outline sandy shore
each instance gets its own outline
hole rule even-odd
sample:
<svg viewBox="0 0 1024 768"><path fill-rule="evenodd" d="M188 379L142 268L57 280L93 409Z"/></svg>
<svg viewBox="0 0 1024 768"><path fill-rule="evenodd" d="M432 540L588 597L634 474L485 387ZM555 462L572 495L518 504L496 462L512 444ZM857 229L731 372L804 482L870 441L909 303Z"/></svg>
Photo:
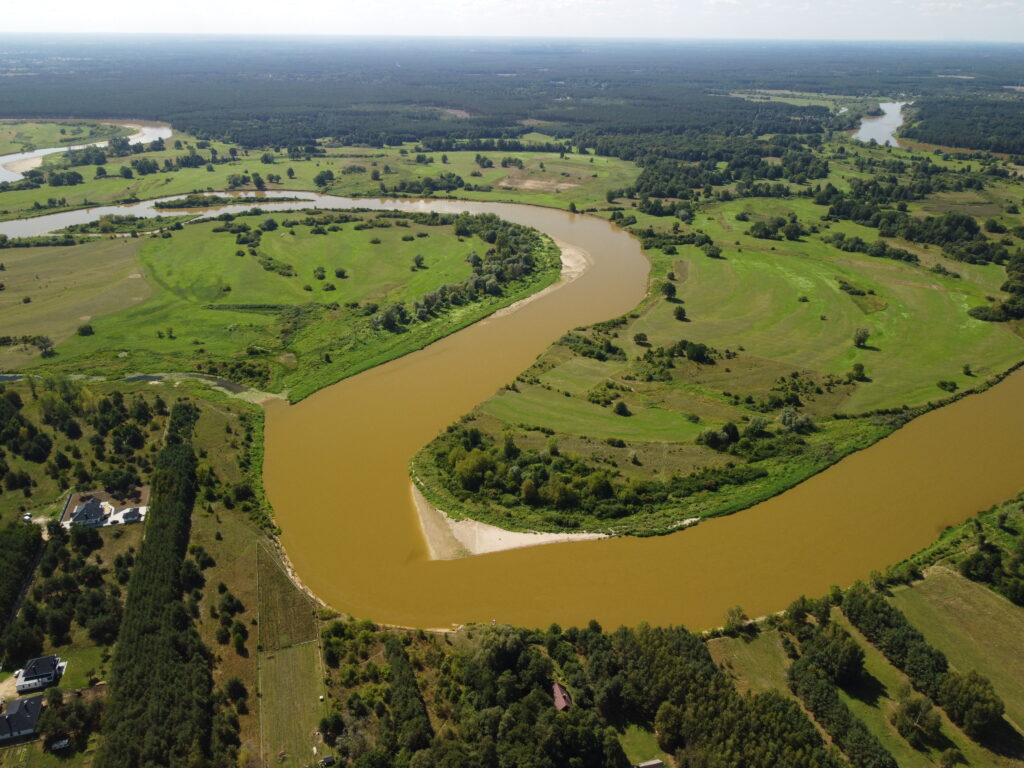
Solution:
<svg viewBox="0 0 1024 768"><path fill-rule="evenodd" d="M472 520L453 520L430 503L413 483L411 491L431 558L435 560L449 560L464 557L538 545L607 538L606 534L594 533L561 533L515 532L505 530L495 526Z"/></svg>
<svg viewBox="0 0 1024 768"><path fill-rule="evenodd" d="M480 322L485 322L490 318L501 317L516 311L523 306L542 297L579 277L588 269L591 264L588 253L579 248L553 238L552 239L560 250L560 257L562 266L559 280L534 294L497 311Z"/></svg>

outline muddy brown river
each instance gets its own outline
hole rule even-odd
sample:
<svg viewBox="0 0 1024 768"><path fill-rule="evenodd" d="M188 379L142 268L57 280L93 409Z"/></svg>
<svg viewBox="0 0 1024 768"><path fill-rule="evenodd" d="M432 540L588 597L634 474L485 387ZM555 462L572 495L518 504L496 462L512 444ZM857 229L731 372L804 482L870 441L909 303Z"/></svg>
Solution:
<svg viewBox="0 0 1024 768"><path fill-rule="evenodd" d="M942 529L1019 492L1024 483L1024 370L993 388L922 417L867 450L855 454L790 491L747 510L668 536L557 544L447 561L430 561L411 498L407 466L409 458L443 428L512 379L566 329L620 315L643 298L649 267L636 241L600 219L529 206L440 201L377 201L322 197L311 204L328 207L349 206L494 213L537 228L588 253L593 265L583 276L510 313L484 320L423 350L331 386L292 407L280 402L267 406L265 482L287 552L300 577L320 598L341 611L387 623L428 627L494 620L529 626L582 624L594 617L607 627L644 621L701 628L720 624L728 607L739 604L752 616L779 610L800 594L821 595L833 584L845 585L898 561L932 541ZM96 217L94 210L0 225L0 232L28 234ZM151 215L151 203L103 211ZM308 202L273 207L307 207Z"/></svg>

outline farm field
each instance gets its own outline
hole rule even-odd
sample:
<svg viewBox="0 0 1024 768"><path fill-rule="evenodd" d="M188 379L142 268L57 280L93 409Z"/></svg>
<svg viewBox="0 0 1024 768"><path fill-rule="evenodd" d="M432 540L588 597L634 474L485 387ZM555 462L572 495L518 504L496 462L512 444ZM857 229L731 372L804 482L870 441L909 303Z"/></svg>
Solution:
<svg viewBox="0 0 1024 768"><path fill-rule="evenodd" d="M316 730L320 719L326 712L326 708L318 699L325 692L319 649L316 641L273 651L259 653L259 689L261 693L262 749L263 759L269 764L289 766L306 766L313 760L317 741Z"/></svg>

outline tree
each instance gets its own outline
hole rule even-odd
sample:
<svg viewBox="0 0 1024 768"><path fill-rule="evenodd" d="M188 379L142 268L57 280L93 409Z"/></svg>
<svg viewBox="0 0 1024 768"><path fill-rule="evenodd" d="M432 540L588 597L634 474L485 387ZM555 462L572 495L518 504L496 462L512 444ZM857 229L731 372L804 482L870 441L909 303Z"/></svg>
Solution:
<svg viewBox="0 0 1024 768"><path fill-rule="evenodd" d="M674 309L673 314L676 320L683 322L687 321L687 316L685 308L681 305L677 305Z"/></svg>
<svg viewBox="0 0 1024 768"><path fill-rule="evenodd" d="M867 328L859 327L853 332L853 341L855 346L862 349L866 344L870 336L870 332Z"/></svg>
<svg viewBox="0 0 1024 768"><path fill-rule="evenodd" d="M328 187L335 178L333 172L329 170L325 170L316 174L313 180L315 185L319 187Z"/></svg>
<svg viewBox="0 0 1024 768"><path fill-rule="evenodd" d="M904 685L898 695L895 709L889 718L901 735L916 749L921 749L938 738L941 726L941 717L932 704L926 697L914 694L909 685Z"/></svg>
<svg viewBox="0 0 1024 768"><path fill-rule="evenodd" d="M616 401L616 403L613 409L614 413L617 415L626 417L632 415L630 410L624 401L620 399Z"/></svg>
<svg viewBox="0 0 1024 768"><path fill-rule="evenodd" d="M677 290L675 285L672 282L666 281L660 285L660 291L665 298L670 301L674 300L676 297Z"/></svg>
<svg viewBox="0 0 1024 768"><path fill-rule="evenodd" d="M738 635L745 627L749 619L741 606L736 605L727 610L726 619L723 629L726 634L733 636Z"/></svg>

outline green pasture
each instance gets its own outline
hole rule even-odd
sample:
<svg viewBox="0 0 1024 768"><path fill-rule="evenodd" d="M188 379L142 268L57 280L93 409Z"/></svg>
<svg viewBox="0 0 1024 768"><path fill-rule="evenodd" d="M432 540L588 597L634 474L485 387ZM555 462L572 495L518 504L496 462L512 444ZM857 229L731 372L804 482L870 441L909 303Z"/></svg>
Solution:
<svg viewBox="0 0 1024 768"><path fill-rule="evenodd" d="M259 654L259 682L262 765L307 766L313 762L313 749L317 742L317 730L320 719L327 713L326 705L319 700L325 692L318 642L310 642L283 649Z"/></svg>

